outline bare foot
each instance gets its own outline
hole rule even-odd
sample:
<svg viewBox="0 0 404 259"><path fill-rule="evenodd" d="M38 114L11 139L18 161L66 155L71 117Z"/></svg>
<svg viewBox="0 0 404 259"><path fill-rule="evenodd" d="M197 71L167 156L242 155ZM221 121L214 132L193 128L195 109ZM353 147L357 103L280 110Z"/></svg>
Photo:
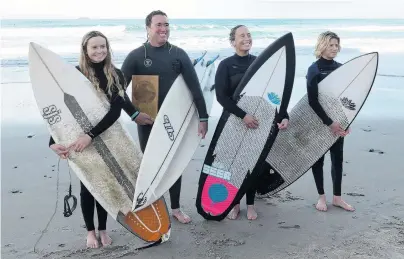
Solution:
<svg viewBox="0 0 404 259"><path fill-rule="evenodd" d="M254 205L248 205L247 208L247 218L250 220L256 220L257 218L257 213L254 207Z"/></svg>
<svg viewBox="0 0 404 259"><path fill-rule="evenodd" d="M112 241L112 240L108 235L105 230L100 230L99 233L102 245L105 246L111 245Z"/></svg>
<svg viewBox="0 0 404 259"><path fill-rule="evenodd" d="M352 206L348 204L344 201L342 200L341 196L334 196L333 200L333 204L334 206L342 208L347 211L355 211L355 208Z"/></svg>
<svg viewBox="0 0 404 259"><path fill-rule="evenodd" d="M99 246L99 244L94 230L92 231L88 231L87 238L87 247L90 248L98 248Z"/></svg>
<svg viewBox="0 0 404 259"><path fill-rule="evenodd" d="M237 218L240 212L240 205L238 204L234 206L232 210L231 210L227 216L229 219L233 220Z"/></svg>
<svg viewBox="0 0 404 259"><path fill-rule="evenodd" d="M177 219L180 222L184 224L186 224L190 222L191 222L191 218L179 209L173 209L172 212L173 217Z"/></svg>
<svg viewBox="0 0 404 259"><path fill-rule="evenodd" d="M316 209L320 211L325 211L323 212L327 211L326 199L325 195L321 195L320 194L319 199L316 205Z"/></svg>

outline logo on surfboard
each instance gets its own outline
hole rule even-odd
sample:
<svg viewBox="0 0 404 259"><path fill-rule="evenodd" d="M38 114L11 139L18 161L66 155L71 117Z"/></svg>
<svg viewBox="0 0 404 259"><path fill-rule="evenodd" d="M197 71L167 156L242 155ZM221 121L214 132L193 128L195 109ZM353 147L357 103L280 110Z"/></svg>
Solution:
<svg viewBox="0 0 404 259"><path fill-rule="evenodd" d="M43 112L42 117L51 125L61 121L61 115L60 117L61 110L58 110L56 106L54 105L50 105L50 106L43 108Z"/></svg>
<svg viewBox="0 0 404 259"><path fill-rule="evenodd" d="M352 110L356 110L356 104L351 100L346 97L344 97L340 99L341 102L343 106L347 109Z"/></svg>
<svg viewBox="0 0 404 259"><path fill-rule="evenodd" d="M163 124L167 133L169 138L170 138L171 141L174 141L175 137L174 139L174 130L172 126L168 116L166 115L164 115L164 120Z"/></svg>
<svg viewBox="0 0 404 259"><path fill-rule="evenodd" d="M278 105L279 105L281 101L279 97L276 93L272 92L271 92L267 94L268 98L273 104Z"/></svg>
<svg viewBox="0 0 404 259"><path fill-rule="evenodd" d="M147 199L145 196L145 195L142 191L138 196L136 200L136 207L134 208L137 208L144 205L146 203Z"/></svg>

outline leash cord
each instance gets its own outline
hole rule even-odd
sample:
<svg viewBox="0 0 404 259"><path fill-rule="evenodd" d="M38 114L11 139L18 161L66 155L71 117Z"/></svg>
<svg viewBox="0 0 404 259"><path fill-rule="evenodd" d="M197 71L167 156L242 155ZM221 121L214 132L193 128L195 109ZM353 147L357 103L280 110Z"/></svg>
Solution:
<svg viewBox="0 0 404 259"><path fill-rule="evenodd" d="M67 217L71 216L76 207L77 203L77 201L76 197L71 194L72 189L71 176L70 167L68 163L68 167L69 169L68 171L70 179L69 194L65 196L64 202L65 201L64 213L63 213L65 217ZM40 236L37 240L34 246L34 252L37 253L36 247L44 235L47 231L49 226L57 212L59 196L59 184L60 184L59 180L60 164L60 158L61 160L60 156L58 160L57 171L56 192L56 199L54 211L51 217L46 226L42 231ZM71 196L73 199L73 205L71 209L70 206L68 202L68 200Z"/></svg>

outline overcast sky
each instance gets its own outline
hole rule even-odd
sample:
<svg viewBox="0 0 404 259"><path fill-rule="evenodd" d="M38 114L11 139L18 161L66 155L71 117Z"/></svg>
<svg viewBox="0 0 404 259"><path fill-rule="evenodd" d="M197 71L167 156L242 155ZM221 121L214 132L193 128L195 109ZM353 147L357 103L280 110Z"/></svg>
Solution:
<svg viewBox="0 0 404 259"><path fill-rule="evenodd" d="M400 18L404 19L404 0L145 0L143 5L138 3L142 0L69 0L65 1L59 0L3 0L1 4L1 18L76 18L80 17L99 18L144 18L151 10L160 9L167 13L170 18Z"/></svg>

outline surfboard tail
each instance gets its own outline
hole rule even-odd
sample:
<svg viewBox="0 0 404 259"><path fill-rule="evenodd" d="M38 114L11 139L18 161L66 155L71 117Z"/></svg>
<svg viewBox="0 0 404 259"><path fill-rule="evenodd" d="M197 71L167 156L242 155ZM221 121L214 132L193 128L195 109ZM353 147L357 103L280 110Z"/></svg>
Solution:
<svg viewBox="0 0 404 259"><path fill-rule="evenodd" d="M117 217L117 221L123 226L130 232L146 242L164 242L168 240L170 236L171 224L170 218L167 209L164 197L162 197L151 205L143 209L136 212L129 211L125 216L121 211Z"/></svg>

